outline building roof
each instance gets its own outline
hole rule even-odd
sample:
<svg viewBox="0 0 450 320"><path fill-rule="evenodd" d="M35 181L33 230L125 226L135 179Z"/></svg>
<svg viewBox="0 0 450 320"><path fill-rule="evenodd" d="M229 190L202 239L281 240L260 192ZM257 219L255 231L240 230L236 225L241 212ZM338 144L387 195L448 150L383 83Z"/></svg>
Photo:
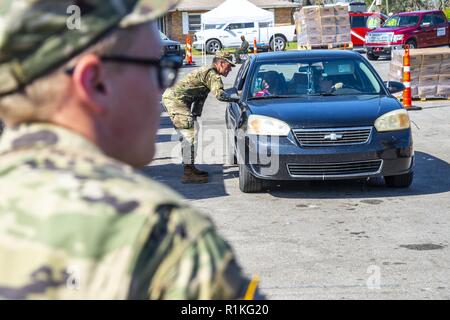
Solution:
<svg viewBox="0 0 450 320"><path fill-rule="evenodd" d="M222 4L226 0L181 0L178 4L172 11L208 11L213 9ZM299 3L294 3L290 1L284 0L248 0L259 7L264 9L283 8L294 8L299 7Z"/></svg>

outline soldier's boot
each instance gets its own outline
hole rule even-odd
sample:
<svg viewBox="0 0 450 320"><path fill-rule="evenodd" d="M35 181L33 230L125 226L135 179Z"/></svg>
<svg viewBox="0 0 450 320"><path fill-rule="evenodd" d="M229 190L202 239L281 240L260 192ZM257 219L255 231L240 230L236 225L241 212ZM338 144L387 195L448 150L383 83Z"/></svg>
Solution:
<svg viewBox="0 0 450 320"><path fill-rule="evenodd" d="M193 164L189 164L191 165L184 165L184 172L181 181L184 184L193 183L207 183L208 181L208 173L203 171L198 170Z"/></svg>
<svg viewBox="0 0 450 320"><path fill-rule="evenodd" d="M209 173L205 171L200 170L192 164L191 167L192 165L192 169L195 173L195 174L208 177L209 175Z"/></svg>

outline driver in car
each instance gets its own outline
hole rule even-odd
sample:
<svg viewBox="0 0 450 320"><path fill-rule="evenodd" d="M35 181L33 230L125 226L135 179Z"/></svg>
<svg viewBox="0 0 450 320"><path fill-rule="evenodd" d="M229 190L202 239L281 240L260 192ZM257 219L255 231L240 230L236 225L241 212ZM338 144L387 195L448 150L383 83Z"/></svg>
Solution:
<svg viewBox="0 0 450 320"><path fill-rule="evenodd" d="M316 79L315 83L317 89L318 87L318 91L322 93L331 93L336 90L344 88L343 87L343 83L339 82L335 84L333 82L330 78L328 78L326 74L321 72L317 72L316 75Z"/></svg>

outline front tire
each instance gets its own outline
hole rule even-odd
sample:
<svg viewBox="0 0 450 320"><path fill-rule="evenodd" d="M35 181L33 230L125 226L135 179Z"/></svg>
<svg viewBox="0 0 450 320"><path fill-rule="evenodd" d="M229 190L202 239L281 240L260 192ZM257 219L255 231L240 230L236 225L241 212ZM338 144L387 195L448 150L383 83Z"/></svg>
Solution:
<svg viewBox="0 0 450 320"><path fill-rule="evenodd" d="M206 53L210 54L214 54L222 49L222 45L220 41L218 40L212 39L214 40L209 40L206 44Z"/></svg>
<svg viewBox="0 0 450 320"><path fill-rule="evenodd" d="M254 193L261 192L263 188L263 182L262 180L257 178L252 175L245 164L239 164L239 187L242 192L247 193Z"/></svg>
<svg viewBox="0 0 450 320"><path fill-rule="evenodd" d="M414 175L413 171L410 172L406 174L394 176L388 176L383 178L385 178L385 182L388 187L397 188L406 188L410 187L413 181Z"/></svg>
<svg viewBox="0 0 450 320"><path fill-rule="evenodd" d="M286 48L287 42L285 38L281 36L277 35L274 37L275 38L271 40L270 47L272 51L284 51Z"/></svg>

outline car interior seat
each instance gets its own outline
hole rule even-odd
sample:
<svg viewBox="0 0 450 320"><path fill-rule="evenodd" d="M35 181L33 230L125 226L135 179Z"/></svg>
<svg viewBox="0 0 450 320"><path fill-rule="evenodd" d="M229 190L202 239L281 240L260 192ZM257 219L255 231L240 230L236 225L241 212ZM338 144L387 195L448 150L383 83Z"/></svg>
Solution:
<svg viewBox="0 0 450 320"><path fill-rule="evenodd" d="M288 88L288 93L293 95L298 94L307 94L308 92L308 74L304 73L294 73L293 78L289 81Z"/></svg>
<svg viewBox="0 0 450 320"><path fill-rule="evenodd" d="M269 84L270 88L269 87L269 92L274 95L283 95L287 93L287 84L285 79L283 75L282 75L276 71L267 71L264 75L264 80Z"/></svg>

